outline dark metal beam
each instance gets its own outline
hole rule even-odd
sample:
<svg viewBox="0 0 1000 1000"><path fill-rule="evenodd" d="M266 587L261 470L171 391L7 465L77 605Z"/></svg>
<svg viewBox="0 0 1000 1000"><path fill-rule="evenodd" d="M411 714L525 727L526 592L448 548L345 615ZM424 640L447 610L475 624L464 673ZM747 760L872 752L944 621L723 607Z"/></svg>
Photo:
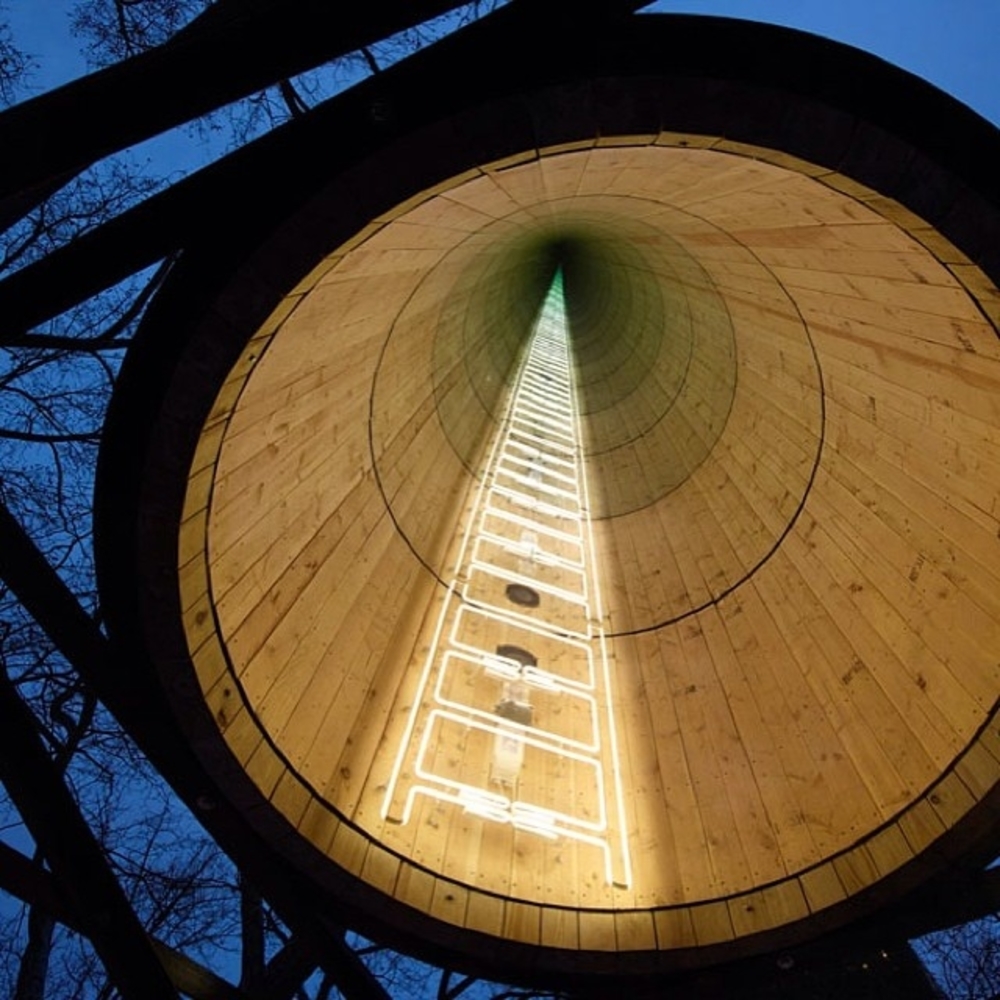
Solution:
<svg viewBox="0 0 1000 1000"><path fill-rule="evenodd" d="M110 978L126 1000L176 1000L178 995L121 888L110 869L98 843L80 813L39 736L35 720L6 674L0 671L0 778L50 867L67 902L104 965Z"/></svg>
<svg viewBox="0 0 1000 1000"><path fill-rule="evenodd" d="M678 976L672 983L673 995L680 997L696 997L700 1000L726 1000L733 995L733 983L739 982L744 995L755 997L815 995L806 991L806 983L829 983L850 966L873 960L884 953L904 953L911 941L928 934L964 925L1000 911L1000 869L985 870L963 867L945 873L928 886L916 889L892 904L813 940L800 943L737 963ZM648 995L660 996L659 986ZM804 993L793 992L796 982Z"/></svg>
<svg viewBox="0 0 1000 1000"><path fill-rule="evenodd" d="M0 339L0 343L17 338L35 326L169 256L183 245L190 234L206 192L219 189L214 182L219 170L198 173L149 199L0 281L0 300L10 301L12 309Z"/></svg>
<svg viewBox="0 0 1000 1000"><path fill-rule="evenodd" d="M84 923L66 902L54 877L22 854L0 841L0 888L32 907L40 908L58 922L80 933L86 934ZM241 991L208 969L153 937L151 944L175 988L193 1000L250 1000ZM273 1000L284 1000L283 994Z"/></svg>
<svg viewBox="0 0 1000 1000"><path fill-rule="evenodd" d="M884 930L899 939L911 940L930 933L949 929L1000 912L1000 869L973 870L959 869L937 880L928 887L915 892L881 913L867 934L872 941Z"/></svg>
<svg viewBox="0 0 1000 1000"><path fill-rule="evenodd" d="M326 102L299 120L295 120L192 175L51 254L0 281L0 315L4 316L1 344L203 237L226 239L243 245L247 229L261 233L296 209L302 196L357 160L363 150L391 136L394 125L373 120L372 102L388 95L402 105L418 80L436 89L407 113L428 119L463 102L463 91L451 71L439 70L437 52L464 52L455 64L472 73L492 59L506 61L505 53L519 49L522 57L543 59L553 37L565 34L570 0L514 0L506 7ZM586 24L628 15L645 0L603 0L600 4L573 16L573 30L586 32ZM249 175L268 177L267 190L256 189L251 205L243 199L241 179ZM0 138L2 142L4 116L0 114Z"/></svg>
<svg viewBox="0 0 1000 1000"><path fill-rule="evenodd" d="M33 861L0 840L0 888L28 905L42 909L56 921L77 931L81 930L77 917L60 893L52 875Z"/></svg>
<svg viewBox="0 0 1000 1000"><path fill-rule="evenodd" d="M0 199L0 232L4 232L39 206L58 190L71 180L73 175L69 174L51 179Z"/></svg>
<svg viewBox="0 0 1000 1000"><path fill-rule="evenodd" d="M46 632L62 655L90 682L99 676L108 654L108 643L93 620L34 544L18 520L0 502L0 579L4 580L29 613ZM103 698L103 694L94 684L97 695Z"/></svg>
<svg viewBox="0 0 1000 1000"><path fill-rule="evenodd" d="M202 18L164 45L15 106L0 115L0 148L17 153L0 161L0 199L80 169L105 156L163 132L235 100L460 6L461 0L371 0L355 4L331 3L326 0L260 0L224 5L218 15Z"/></svg>
<svg viewBox="0 0 1000 1000"><path fill-rule="evenodd" d="M266 965L261 995L271 1000L292 1000L301 986L318 967L316 955L300 936L295 935L272 958Z"/></svg>
<svg viewBox="0 0 1000 1000"><path fill-rule="evenodd" d="M125 965L142 964L142 952L165 955L162 944L149 945L142 930L127 903L103 860L100 850L45 753L29 713L5 676L0 682L0 777L57 876L55 886L18 864L11 851L0 852L0 868L9 876L5 887L19 896L52 908L52 916L90 936L101 957L124 941L125 951L116 955ZM11 513L0 503L0 576L74 667L123 721L144 719L146 739L156 740L160 726L168 724L159 713L122 705L121 693L109 685L103 667L110 652L108 642ZM301 906L294 890L273 874L270 859L245 845L257 883L295 936L294 942L269 965L265 977L265 996L287 997L296 978L321 965L349 1000L389 1000L389 996L346 941L342 930L322 924ZM196 964L180 955L167 966L178 987L191 995L192 984L209 982ZM109 964L109 972L128 997L132 995ZM132 921L131 929L119 935L113 928ZM148 998L175 996L172 990L166 993L146 992ZM144 946L134 953L137 932ZM205 1000L227 1000L221 993Z"/></svg>
<svg viewBox="0 0 1000 1000"><path fill-rule="evenodd" d="M317 918L312 920L309 928L310 942L320 957L320 965L333 979L347 1000L391 1000L390 996L354 950L347 945L343 930Z"/></svg>

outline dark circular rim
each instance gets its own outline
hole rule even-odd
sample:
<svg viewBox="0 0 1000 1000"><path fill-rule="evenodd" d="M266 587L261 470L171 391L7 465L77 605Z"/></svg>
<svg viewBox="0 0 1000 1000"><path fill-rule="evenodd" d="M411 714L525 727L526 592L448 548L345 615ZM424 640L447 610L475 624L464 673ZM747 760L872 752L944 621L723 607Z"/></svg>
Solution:
<svg viewBox="0 0 1000 1000"><path fill-rule="evenodd" d="M718 142L772 149L849 177L912 211L929 238L942 235L966 257L946 262L960 280L969 261L1000 284L1000 133L968 109L915 77L856 50L795 31L720 19L644 15L598 31L564 30L557 48L544 36L526 42L516 66L487 49L456 39L371 83L285 132L280 141L242 155L255 192L295 185L295 195L263 194L257 217L247 220L241 199L224 191L153 306L125 362L102 440L95 507L99 583L116 657L111 669L132 707L125 721L154 761L228 849L255 867L265 887L292 886L322 913L347 913L362 931L382 934L426 956L497 976L589 988L591 978L632 980L737 959L806 939L891 901L967 854L996 844L992 818L1000 809L996 786L926 852L842 904L763 934L669 951L618 953L555 950L457 929L395 902L333 866L295 833L235 764L201 698L182 628L176 576L177 530L191 457L221 378L281 297L328 251L404 198L475 165L591 135L673 132L716 137ZM324 150L331 127L358 140L302 169L302 151ZM368 114L376 99L396 109L390 118ZM174 714L144 728L150 711L162 713L165 700ZM961 755L939 781L954 774ZM391 167L406 161L405 177Z"/></svg>

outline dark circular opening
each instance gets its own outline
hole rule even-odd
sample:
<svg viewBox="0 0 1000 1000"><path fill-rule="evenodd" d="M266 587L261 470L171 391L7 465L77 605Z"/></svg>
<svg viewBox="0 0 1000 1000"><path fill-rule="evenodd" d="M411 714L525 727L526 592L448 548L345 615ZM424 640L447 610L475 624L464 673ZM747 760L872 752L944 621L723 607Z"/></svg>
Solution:
<svg viewBox="0 0 1000 1000"><path fill-rule="evenodd" d="M523 584L515 583L511 583L506 586L505 591L507 598L513 603L520 606L531 608L537 608L540 604L540 596L537 591Z"/></svg>
<svg viewBox="0 0 1000 1000"><path fill-rule="evenodd" d="M501 644L496 647L496 652L498 656L518 662L523 666L537 666L538 661L536 656L529 651L516 645L510 644Z"/></svg>

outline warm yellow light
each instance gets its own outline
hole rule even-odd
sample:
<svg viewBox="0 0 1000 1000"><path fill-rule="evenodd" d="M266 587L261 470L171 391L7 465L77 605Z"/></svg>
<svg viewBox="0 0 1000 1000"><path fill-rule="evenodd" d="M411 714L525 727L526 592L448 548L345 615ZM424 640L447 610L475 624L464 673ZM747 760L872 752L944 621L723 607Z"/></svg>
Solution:
<svg viewBox="0 0 1000 1000"><path fill-rule="evenodd" d="M593 537L570 340L561 275L558 271L525 348L500 424L477 477L480 484L464 522L445 600L441 604L382 803L381 818L411 824L418 800L445 803L467 815L556 841L563 839L599 852L606 883L627 887L631 882L631 867L604 620ZM445 741L462 748L458 755L437 752Z"/></svg>
<svg viewBox="0 0 1000 1000"><path fill-rule="evenodd" d="M477 932L568 947L617 947L626 922L645 947L688 947L688 907L700 944L789 922L838 902L845 861L860 891L883 874L866 852L892 845L891 865L903 865L923 848L908 841L911 818L949 799L936 785L961 773L954 763L988 737L996 690L995 535L983 529L984 469L949 457L995 447L996 358L997 334L955 276L918 239L856 197L760 156L629 143L551 154L456 181L325 260L252 340L207 421L191 476L180 548L185 628L206 701L233 758L317 856L411 909ZM575 364L567 441L558 441L551 396L536 415L549 433L506 436L508 402L547 383L517 373L556 259L563 262ZM562 492L579 491L584 517L567 533ZM501 476L490 479L492 441L504 457Z"/></svg>

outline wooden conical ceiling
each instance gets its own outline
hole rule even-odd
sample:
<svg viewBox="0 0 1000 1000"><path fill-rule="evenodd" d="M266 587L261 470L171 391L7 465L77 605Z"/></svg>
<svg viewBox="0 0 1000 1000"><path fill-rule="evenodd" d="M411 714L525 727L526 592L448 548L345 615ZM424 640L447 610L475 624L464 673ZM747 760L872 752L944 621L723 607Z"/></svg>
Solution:
<svg viewBox="0 0 1000 1000"><path fill-rule="evenodd" d="M163 405L138 501L143 623L165 687L208 772L282 859L369 921L492 969L513 957L551 976L656 972L731 958L838 925L920 880L986 837L1000 778L1000 300L990 247L965 208L979 204L987 231L1000 211L922 153L813 95L786 100L777 84L719 83L714 73L667 81L641 66L660 57L644 25L615 75L483 104L367 153L261 245L205 282L192 264L187 278L206 315L187 317L182 280L156 322L193 324ZM575 402L526 403L562 450L520 448L520 496L534 490L531 513L498 517L518 530L480 529L531 336L556 274L564 292ZM181 642L157 587L176 571ZM178 517L176 565L164 569L162 528ZM183 510L159 499L183 463ZM580 544L558 527L558 504L573 511ZM478 574L497 585L496 608L469 582ZM500 761L498 743L511 733L515 752Z"/></svg>
<svg viewBox="0 0 1000 1000"><path fill-rule="evenodd" d="M995 489L1000 462L1000 354L996 332L967 290L911 235L854 198L798 171L712 149L626 144L554 154L457 182L326 261L280 323L248 347L248 375L220 437L214 422L205 431L219 449L191 485L211 481L211 497L191 549L207 571L214 618L231 670L203 680L231 748L270 793L303 796L292 821L342 864L345 819L373 844L356 856L361 867L376 844L453 888L448 918L475 927L468 894L483 891L534 905L624 910L693 906L769 887L790 913L803 915L876 879L878 865L845 879L840 869L875 835L882 867L908 862L948 816L915 809L990 719L1000 685L1000 560ZM539 306L554 245L564 255L598 556L612 653L635 875L627 891L606 883L584 855L432 805L404 828L381 819L378 806L440 598L518 354ZM201 650L197 598L190 611L193 650ZM756 930L760 918L748 910L737 933ZM408 900L408 883L395 877L393 893Z"/></svg>

